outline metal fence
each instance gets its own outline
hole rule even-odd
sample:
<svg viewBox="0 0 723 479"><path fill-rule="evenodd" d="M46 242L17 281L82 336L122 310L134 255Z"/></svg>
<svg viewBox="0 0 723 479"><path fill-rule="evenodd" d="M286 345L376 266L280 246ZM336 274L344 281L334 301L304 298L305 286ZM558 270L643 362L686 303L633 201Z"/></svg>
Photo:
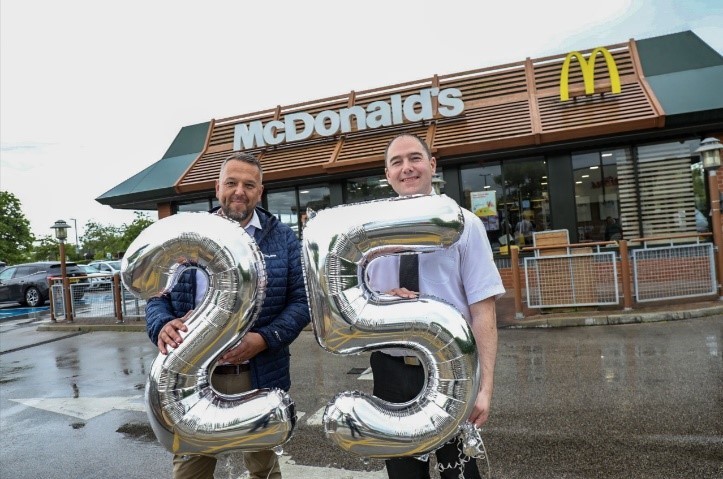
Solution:
<svg viewBox="0 0 723 479"><path fill-rule="evenodd" d="M87 284L70 284L71 308L71 313L74 318L114 318L119 321L125 318L141 318L145 316L145 307L146 301L139 299L132 295L122 283L111 282L105 287L89 288ZM53 312L56 319L65 319L65 303L61 279L55 279L51 287L51 299Z"/></svg>
<svg viewBox="0 0 723 479"><path fill-rule="evenodd" d="M714 245L710 243L697 243L693 244L672 244L664 246L652 247L645 246L632 251L633 272L636 301L645 302L668 299L688 298L715 294L717 290L714 257Z"/></svg>
<svg viewBox="0 0 723 479"><path fill-rule="evenodd" d="M604 305L614 305L619 303L619 292L618 288L616 251L603 251L586 248L585 253L573 249L569 254L528 257L524 258L525 281L528 307L538 308Z"/></svg>
<svg viewBox="0 0 723 479"><path fill-rule="evenodd" d="M709 241L711 233L679 233L665 236L582 244L552 244L511 250L510 266L515 299L515 317L520 320L524 315L523 296L526 290L528 308L544 308L619 305L622 298L624 310L632 309L634 300L638 303L717 295L721 273L716 265L723 262L715 245ZM531 252L532 256L520 258L520 252ZM629 243L639 243L638 247L630 248Z"/></svg>

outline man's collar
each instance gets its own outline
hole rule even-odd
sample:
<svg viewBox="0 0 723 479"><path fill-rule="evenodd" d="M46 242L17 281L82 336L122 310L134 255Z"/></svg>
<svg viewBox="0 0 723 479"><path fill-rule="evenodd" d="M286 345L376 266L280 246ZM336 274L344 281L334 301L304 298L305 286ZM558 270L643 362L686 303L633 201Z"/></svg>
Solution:
<svg viewBox="0 0 723 479"><path fill-rule="evenodd" d="M260 230L262 227L260 221L260 219L257 213L256 209L254 209L252 218L251 218L249 222L245 227L246 230L248 230L250 226Z"/></svg>

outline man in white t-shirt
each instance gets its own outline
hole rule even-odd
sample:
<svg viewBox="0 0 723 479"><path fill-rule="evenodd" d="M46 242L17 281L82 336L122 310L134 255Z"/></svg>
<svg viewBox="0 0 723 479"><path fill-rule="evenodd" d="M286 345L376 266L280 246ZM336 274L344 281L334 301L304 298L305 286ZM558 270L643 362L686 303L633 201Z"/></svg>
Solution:
<svg viewBox="0 0 723 479"><path fill-rule="evenodd" d="M481 377L480 387L469 421L480 427L488 420L493 388L493 379L497 347L495 300L505 292L499 273L493 261L492 252L483 223L470 211L462 209L465 221L464 231L459 241L447 249L419 255L418 278L418 292L400 286L399 274L400 256L381 257L371 262L367 269L367 283L373 290L410 298L416 297L420 293L428 294L450 302L462 313L471 326L478 349ZM436 167L436 161L425 142L411 133L394 137L387 147L385 157L387 182L401 196L432 193L432 180ZM403 349L372 352L371 363L374 379L374 396L393 402L406 402L417 396L424 384L424 370L416 356L405 356ZM442 478L458 478L462 466L464 478L480 478L476 462L463 457L459 443L456 439L435 451ZM429 463L411 457L386 460L387 471L390 479L410 479L429 478Z"/></svg>

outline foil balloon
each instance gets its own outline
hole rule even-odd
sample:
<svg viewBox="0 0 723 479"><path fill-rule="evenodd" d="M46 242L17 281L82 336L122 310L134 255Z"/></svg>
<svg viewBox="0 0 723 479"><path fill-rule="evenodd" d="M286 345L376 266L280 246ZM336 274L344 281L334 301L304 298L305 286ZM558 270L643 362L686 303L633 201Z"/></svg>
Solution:
<svg viewBox="0 0 723 479"><path fill-rule="evenodd" d="M411 300L374 292L366 282L365 271L370 263L381 256L414 252L422 254L450 246L458 240L464 226L463 215L458 205L448 197L435 195L406 197L341 206L319 211L307 222L303 236L303 264L312 322L317 341L326 351L346 355L387 348L405 348L419 356L426 372L426 382L419 396L406 403L391 403L361 392L349 391L339 393L326 407L323 418L326 435L342 449L362 457L387 458L405 456L423 457L459 433L461 425L470 415L479 386L478 358L473 334L463 315L453 306L431 296L422 295L417 299Z"/></svg>
<svg viewBox="0 0 723 479"><path fill-rule="evenodd" d="M200 269L208 277L208 288L202 302L185 321L188 329L181 344L166 355L159 354L152 364L146 386L145 403L151 425L159 441L174 454L216 454L230 450L254 451L278 447L291 438L296 419L293 402L285 391L278 389L258 389L235 395L222 394L213 388L209 378L220 355L240 341L257 317L265 296L266 275L263 257L254 241L237 222L207 213L182 213L162 219L145 229L130 245L121 263L121 279L128 290L137 297L147 299L172 286L177 276L188 267Z"/></svg>

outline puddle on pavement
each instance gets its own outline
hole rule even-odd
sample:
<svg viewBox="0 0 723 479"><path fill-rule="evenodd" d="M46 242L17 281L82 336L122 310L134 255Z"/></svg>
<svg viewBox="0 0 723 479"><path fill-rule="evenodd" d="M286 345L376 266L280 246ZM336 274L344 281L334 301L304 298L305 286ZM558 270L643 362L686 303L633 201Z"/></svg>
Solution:
<svg viewBox="0 0 723 479"><path fill-rule="evenodd" d="M24 371L28 371L33 369L32 365L13 365L11 362L11 365L0 368L0 384L6 384L21 379L21 375Z"/></svg>
<svg viewBox="0 0 723 479"><path fill-rule="evenodd" d="M116 431L123 434L128 437L147 442L157 441L155 435L149 424L139 423L127 423L120 426Z"/></svg>
<svg viewBox="0 0 723 479"><path fill-rule="evenodd" d="M62 355L56 356L55 361L57 369L79 369L79 353L77 348L71 348L66 354Z"/></svg>

